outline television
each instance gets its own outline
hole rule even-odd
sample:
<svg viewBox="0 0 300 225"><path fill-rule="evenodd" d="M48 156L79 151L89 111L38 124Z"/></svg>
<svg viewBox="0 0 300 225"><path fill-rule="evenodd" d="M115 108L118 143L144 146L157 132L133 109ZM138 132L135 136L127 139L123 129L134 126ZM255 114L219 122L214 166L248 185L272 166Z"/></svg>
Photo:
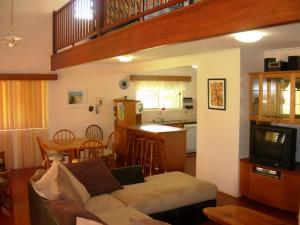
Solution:
<svg viewBox="0 0 300 225"><path fill-rule="evenodd" d="M292 169L294 165L295 161L296 144L297 134L297 129L286 127L275 126L257 125L251 125L250 152L250 160L251 162L268 166L272 166L281 168Z"/></svg>

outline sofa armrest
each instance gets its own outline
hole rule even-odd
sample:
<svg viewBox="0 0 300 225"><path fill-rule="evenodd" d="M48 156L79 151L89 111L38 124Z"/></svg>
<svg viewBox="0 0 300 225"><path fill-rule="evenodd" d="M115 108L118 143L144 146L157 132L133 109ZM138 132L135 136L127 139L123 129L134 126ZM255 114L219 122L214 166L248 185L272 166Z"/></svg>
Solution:
<svg viewBox="0 0 300 225"><path fill-rule="evenodd" d="M127 185L131 184L140 183L144 182L144 178L141 166L132 166L128 167L118 168L111 170L111 172L115 178L119 181L121 185Z"/></svg>
<svg viewBox="0 0 300 225"><path fill-rule="evenodd" d="M58 221L54 217L50 212L46 203L44 199L37 194L33 188L31 183L29 181L28 186L28 193L29 203L30 215L31 225L59 225Z"/></svg>

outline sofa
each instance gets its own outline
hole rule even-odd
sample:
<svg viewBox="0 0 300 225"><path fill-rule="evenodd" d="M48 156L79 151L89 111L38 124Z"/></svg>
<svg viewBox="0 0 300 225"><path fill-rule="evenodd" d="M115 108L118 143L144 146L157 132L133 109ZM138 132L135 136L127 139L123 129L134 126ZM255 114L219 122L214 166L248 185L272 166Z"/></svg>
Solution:
<svg viewBox="0 0 300 225"><path fill-rule="evenodd" d="M37 179L29 181L28 190L31 225L76 225L76 218L81 217L91 219L109 225L127 225L144 224L136 221L152 220L157 222L162 221L171 224L180 225L198 224L206 219L202 212L202 208L216 206L216 197L217 189L214 184L201 180L195 178L181 172L172 172L146 177L144 179L141 167L137 166L114 169L108 172L118 184L115 183L110 186L118 185L115 191L109 191L109 185L105 184L107 178L101 178L104 182L100 181L102 185L96 185L97 180L81 171L97 171L93 174L98 174L99 169L93 169L93 166L88 165L89 161L84 169L78 168L81 165L72 165L74 173L69 171L64 168L65 172L70 173L69 176L74 176L72 181L68 180L71 184L75 180L75 186L81 186L87 194L82 205L76 203L77 200L58 203L57 197L50 196L48 199L37 191ZM75 205L77 215L73 218L73 222L63 223L67 215ZM51 189L56 189L48 187L55 182L59 183L58 178L46 185L47 193ZM97 186L103 186L100 195L93 188ZM63 188L68 196L73 191L68 188ZM76 170L83 175L76 175ZM85 184L90 181L93 184ZM56 206L52 207L55 201ZM97 166L101 163L97 161ZM52 209L56 207L56 212ZM86 213L90 216L85 217ZM46 176L43 173L42 178ZM82 181L78 182L77 178ZM95 160L92 164L96 164ZM57 163L62 167L61 163Z"/></svg>

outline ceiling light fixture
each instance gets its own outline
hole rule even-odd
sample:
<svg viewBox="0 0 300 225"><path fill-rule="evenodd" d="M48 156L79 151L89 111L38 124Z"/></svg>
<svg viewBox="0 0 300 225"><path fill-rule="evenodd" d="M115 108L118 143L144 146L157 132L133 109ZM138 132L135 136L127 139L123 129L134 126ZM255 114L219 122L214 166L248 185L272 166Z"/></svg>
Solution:
<svg viewBox="0 0 300 225"><path fill-rule="evenodd" d="M131 62L132 61L134 57L131 55L124 55L122 56L115 57L121 62Z"/></svg>
<svg viewBox="0 0 300 225"><path fill-rule="evenodd" d="M262 39L262 38L265 34L265 33L257 31L245 31L247 32L242 32L233 34L233 37L238 41L245 43L251 43L256 42Z"/></svg>
<svg viewBox="0 0 300 225"><path fill-rule="evenodd" d="M11 22L10 33L8 35L0 37L0 39L4 45L6 45L11 48L17 45L23 39L14 35L13 36L14 30L14 0L12 0L11 3Z"/></svg>

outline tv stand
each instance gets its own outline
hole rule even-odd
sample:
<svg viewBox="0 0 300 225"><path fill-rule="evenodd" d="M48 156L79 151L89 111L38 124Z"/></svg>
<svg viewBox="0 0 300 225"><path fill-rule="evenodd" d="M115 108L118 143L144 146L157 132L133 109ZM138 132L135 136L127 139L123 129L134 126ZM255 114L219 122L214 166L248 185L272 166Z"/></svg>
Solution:
<svg viewBox="0 0 300 225"><path fill-rule="evenodd" d="M299 212L300 196L300 163L296 163L295 169L290 170L267 166L257 164L250 162L248 158L240 160L240 191L241 195L250 199L272 206L277 208L294 212Z"/></svg>

